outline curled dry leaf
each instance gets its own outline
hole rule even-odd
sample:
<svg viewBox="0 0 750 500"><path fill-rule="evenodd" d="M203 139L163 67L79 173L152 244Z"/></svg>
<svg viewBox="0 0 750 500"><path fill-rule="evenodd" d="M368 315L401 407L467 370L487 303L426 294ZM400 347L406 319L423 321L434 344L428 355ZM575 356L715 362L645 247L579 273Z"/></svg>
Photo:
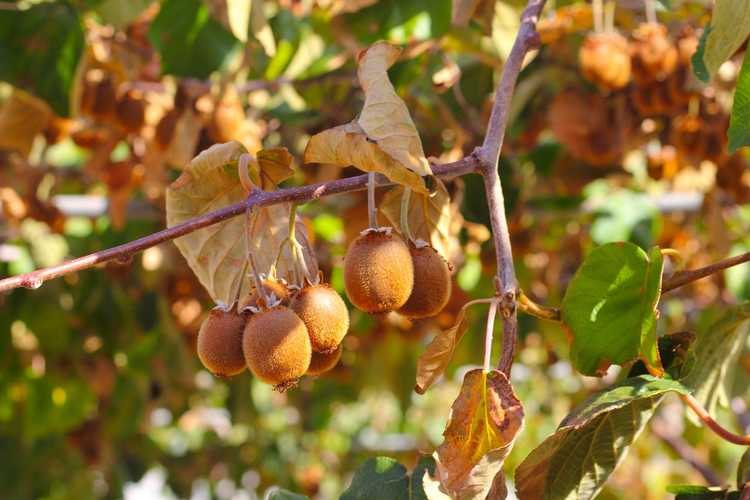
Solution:
<svg viewBox="0 0 750 500"><path fill-rule="evenodd" d="M169 164L181 168L191 162L200 138L202 123L198 114L191 110L187 110L180 115L176 122L173 135L169 144L165 151L164 160Z"/></svg>
<svg viewBox="0 0 750 500"><path fill-rule="evenodd" d="M353 165L365 171L382 173L392 181L411 188L416 192L428 193L421 177L432 173L424 153L419 135L404 102L397 94L388 77L387 71L398 58L401 50L385 42L378 42L359 54L358 78L365 93L365 103L358 119L350 123L329 129L312 137L306 149L304 157L305 162L327 163L342 166Z"/></svg>
<svg viewBox="0 0 750 500"><path fill-rule="evenodd" d="M444 440L435 453L436 466L436 478L440 483L440 489L451 498L464 499L485 499L497 474L501 472L502 465L522 427L524 414L522 405L504 374L497 370L485 372L481 369L473 369L466 374L458 397L453 404L450 418L444 433Z"/></svg>
<svg viewBox="0 0 750 500"><path fill-rule="evenodd" d="M370 140L359 125L355 121L347 124L332 128L315 135L310 140L304 153L304 163L326 163L341 166L353 165L366 172L380 172L394 182L412 188L415 192L426 193L426 189L420 176L409 170L388 155L376 144Z"/></svg>
<svg viewBox="0 0 750 500"><path fill-rule="evenodd" d="M38 98L19 90L14 90L11 96L0 109L0 148L19 152L22 156L28 156L36 136L43 131L52 117L52 112L50 108L45 102Z"/></svg>
<svg viewBox="0 0 750 500"><path fill-rule="evenodd" d="M248 196L239 181L237 173L237 161L246 151L242 145L235 141L213 146L200 154L189 163L179 178L168 187L166 197L168 227L179 224L189 219L243 200ZM253 280L247 276L246 265L245 221L243 217L236 217L178 238L175 243L200 281L215 302L233 303L239 294L244 295L253 288ZM259 207L253 212L249 226L251 230L250 248L259 259L260 272L268 270L278 251L280 243L288 234L290 206L286 204L267 207ZM250 166L254 171L250 176L262 180L269 189L275 188L274 182L279 182L290 175L289 164L283 165L284 154L278 150L258 155L264 160ZM303 230L298 225L297 238L304 248L308 248ZM316 270L317 266L310 263L310 267Z"/></svg>
<svg viewBox="0 0 750 500"><path fill-rule="evenodd" d="M450 259L453 254L457 244L456 234L460 227L453 224L453 219L460 216L459 206L451 204L450 196L442 180L436 179L435 190L430 194L410 193L407 219L410 233L414 239L421 239L428 242L446 259ZM404 231L401 225L401 203L405 188L400 186L391 190L384 197L379 209L386 215L392 225L404 235Z"/></svg>

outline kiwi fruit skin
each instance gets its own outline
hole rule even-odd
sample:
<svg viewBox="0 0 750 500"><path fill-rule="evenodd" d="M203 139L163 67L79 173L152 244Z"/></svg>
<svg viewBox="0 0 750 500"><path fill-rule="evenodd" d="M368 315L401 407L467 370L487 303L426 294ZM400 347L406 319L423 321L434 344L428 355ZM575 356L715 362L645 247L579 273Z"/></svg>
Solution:
<svg viewBox="0 0 750 500"><path fill-rule="evenodd" d="M289 290L283 283L270 279L262 280L264 290L267 296L272 294L286 306L289 302ZM240 311L249 306L257 307L260 296L255 289L244 298L240 300L238 308Z"/></svg>
<svg viewBox="0 0 750 500"><path fill-rule="evenodd" d="M342 347L340 344L339 347L330 353L313 352L312 355L310 365L307 371L306 375L311 376L318 376L333 369L338 363L342 354Z"/></svg>
<svg viewBox="0 0 750 500"><path fill-rule="evenodd" d="M436 315L444 308L450 299L451 289L451 271L448 262L431 246L418 247L414 245L410 245L411 256L414 268L414 283L413 290L408 300L397 312L409 318L414 319L424 318Z"/></svg>
<svg viewBox="0 0 750 500"><path fill-rule="evenodd" d="M242 343L242 348L247 365L255 376L263 382L282 388L292 384L306 373L310 364L312 352L309 335L304 323L292 310L285 306L276 306L262 311L250 316L245 327Z"/></svg>
<svg viewBox="0 0 750 500"><path fill-rule="evenodd" d="M346 305L337 292L328 285L322 284L305 287L294 295L289 306L302 320L305 324L309 333L313 352L330 353L335 351L348 331L349 325L349 314Z"/></svg>
<svg viewBox="0 0 750 500"><path fill-rule="evenodd" d="M377 231L370 231L363 234L352 242L345 256L344 269L345 290L350 301L358 308L369 313L382 313L396 310L405 304L411 294L414 282L414 270L409 249L401 238L392 233Z"/></svg>
<svg viewBox="0 0 750 500"><path fill-rule="evenodd" d="M197 354L203 365L213 374L222 377L229 377L241 373L246 367L242 346L243 333L246 321L245 316L238 314L234 311L225 311L219 308L215 308L210 311L209 315L202 324L197 337Z"/></svg>

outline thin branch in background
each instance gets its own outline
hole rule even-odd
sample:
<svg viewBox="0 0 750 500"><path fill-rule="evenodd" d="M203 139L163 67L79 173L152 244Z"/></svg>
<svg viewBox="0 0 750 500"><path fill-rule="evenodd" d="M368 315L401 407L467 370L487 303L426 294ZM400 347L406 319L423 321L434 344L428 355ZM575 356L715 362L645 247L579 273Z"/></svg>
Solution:
<svg viewBox="0 0 750 500"><path fill-rule="evenodd" d="M0 280L0 292L22 287L35 289L41 286L45 281L111 261L128 262L134 254L159 244L221 222L244 213L246 209L256 206L266 206L288 202L302 203L332 195L363 190L367 188L368 173L359 176L269 192L255 191L246 200L189 220L175 226L117 246L32 272ZM446 179L478 172L480 165L477 157L470 156L455 162L432 166L433 174ZM375 180L379 186L387 186L393 184L382 175L378 175Z"/></svg>
<svg viewBox="0 0 750 500"><path fill-rule="evenodd" d="M750 446L750 435L736 434L728 430L716 421L710 415L695 397L687 393L687 395L680 395L680 399L698 416L705 425L721 438L732 443L744 446Z"/></svg>
<svg viewBox="0 0 750 500"><path fill-rule="evenodd" d="M676 454L700 473L708 484L712 486L718 486L724 483L716 472L708 464L703 461L695 450L681 437L682 429L674 429L661 417L656 416L651 423L651 432L660 439L672 449Z"/></svg>
<svg viewBox="0 0 750 500"><path fill-rule="evenodd" d="M490 371L492 349L494 330L495 319L497 315L498 304L497 300L493 300L490 304L487 318L485 336L484 358L483 367L485 373Z"/></svg>
<svg viewBox="0 0 750 500"><path fill-rule="evenodd" d="M742 254L724 259L701 268L677 272L665 282L662 288L662 294L690 283L724 270L750 261L750 251Z"/></svg>

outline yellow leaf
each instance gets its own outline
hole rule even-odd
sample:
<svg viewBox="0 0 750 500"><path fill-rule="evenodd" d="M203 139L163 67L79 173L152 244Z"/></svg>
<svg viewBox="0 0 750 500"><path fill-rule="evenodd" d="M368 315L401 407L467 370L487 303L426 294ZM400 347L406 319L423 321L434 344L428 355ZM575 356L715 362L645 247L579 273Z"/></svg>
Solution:
<svg viewBox="0 0 750 500"><path fill-rule="evenodd" d="M248 37L247 38L251 9L251 0L226 0L226 7L229 26L234 36L243 43L247 43Z"/></svg>
<svg viewBox="0 0 750 500"><path fill-rule="evenodd" d="M404 101L397 95L388 77L387 71L397 59L401 51L396 47L381 40L359 54L358 78L365 93L365 101L363 109L357 121L369 139L375 141L379 147L398 163L421 176L432 174L431 169L424 153L419 135Z"/></svg>
<svg viewBox="0 0 750 500"><path fill-rule="evenodd" d="M200 133L203 125L198 114L189 109L180 115L176 123L170 144L166 150L164 158L167 163L180 168L189 163L193 157L200 138Z"/></svg>
<svg viewBox="0 0 750 500"><path fill-rule="evenodd" d="M251 171L251 179L264 190L274 190L278 184L292 176L294 170L291 166L293 158L285 147L260 150L257 155L259 170L255 172Z"/></svg>
<svg viewBox="0 0 750 500"><path fill-rule="evenodd" d="M449 260L457 240L453 231L452 217L460 214L452 204L447 190L443 182L435 178L436 184L435 190L430 194L414 193L409 194L409 200L407 216L409 231L414 239L421 239L427 242L445 258ZM400 186L388 192L384 197L379 209L384 213L392 225L403 234L406 234L401 226L401 208L404 188Z"/></svg>
<svg viewBox="0 0 750 500"><path fill-rule="evenodd" d="M237 175L237 162L246 149L237 142L231 142L215 145L201 153L186 166L180 177L169 186L166 193L167 225L171 227L197 216L243 201L247 197ZM253 288L254 282L249 276L246 256L245 217L239 216L178 238L174 242L214 301L230 304ZM281 241L288 236L290 204L257 207L252 213L247 225L250 230L249 247L256 259L260 272L268 272L279 251ZM260 170L272 173L263 179L271 190L276 187L267 183L284 176L275 169L282 163L283 153L273 151L267 154L258 154L265 159ZM306 259L315 258L309 250L303 226L297 225L297 238L307 250ZM317 271L317 263L307 262L313 273ZM290 262L286 259L281 266L285 272Z"/></svg>
<svg viewBox="0 0 750 500"><path fill-rule="evenodd" d="M442 375L450 362L457 345L460 341L468 327L468 322L465 316L471 302L464 305L459 312L453 326L449 329L442 332L438 333L417 360L417 370L415 391L420 394L424 394L427 389Z"/></svg>
<svg viewBox="0 0 750 500"><path fill-rule="evenodd" d="M274 35L264 11L263 0L251 0L252 2L250 21L250 26L253 34L260 44L268 57L273 57L276 53L276 45Z"/></svg>
<svg viewBox="0 0 750 500"><path fill-rule="evenodd" d="M40 99L20 90L14 90L11 96L0 109L0 149L16 151L27 157L30 153L35 137L42 132L52 117L52 112L48 105Z"/></svg>
<svg viewBox="0 0 750 500"><path fill-rule="evenodd" d="M304 163L324 163L342 166L353 165L362 170L369 172L380 172L394 182L411 188L416 192L427 193L422 177L405 168L382 150L378 145L372 142L357 123L352 122L323 131L313 136L308 143L304 153Z"/></svg>
<svg viewBox="0 0 750 500"><path fill-rule="evenodd" d="M506 376L495 369L487 373L480 369L473 369L466 374L458 397L452 405L450 419L444 432L444 440L435 453L437 465L435 473L441 485L441 490L452 498L463 499L485 498L493 482L523 425L523 408Z"/></svg>

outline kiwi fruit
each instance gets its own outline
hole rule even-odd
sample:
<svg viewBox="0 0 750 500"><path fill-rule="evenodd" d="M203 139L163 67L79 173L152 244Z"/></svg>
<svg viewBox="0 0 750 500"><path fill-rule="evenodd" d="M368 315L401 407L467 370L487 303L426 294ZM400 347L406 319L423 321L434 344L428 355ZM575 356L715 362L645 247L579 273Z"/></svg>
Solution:
<svg viewBox="0 0 750 500"><path fill-rule="evenodd" d="M310 365L312 352L310 338L304 323L292 310L285 306L276 306L251 315L247 320L242 341L242 348L247 365L255 376L262 381L283 390L292 386L306 373Z"/></svg>
<svg viewBox="0 0 750 500"><path fill-rule="evenodd" d="M267 296L272 294L285 305L289 303L289 291L284 283L270 279L262 280L264 290ZM254 290L243 299L240 300L238 308L241 312L250 306L257 307L263 304L259 304L260 297L256 290Z"/></svg>
<svg viewBox="0 0 750 500"><path fill-rule="evenodd" d="M246 318L235 311L225 311L218 307L211 310L208 317L202 324L197 337L197 354L203 365L212 373L217 376L228 377L242 372L246 367L245 359L243 355L242 341Z"/></svg>
<svg viewBox="0 0 750 500"><path fill-rule="evenodd" d="M306 375L313 376L317 376L331 370L338 364L342 354L342 347L340 344L339 347L330 353L326 353L314 352L312 353L310 365L307 371Z"/></svg>
<svg viewBox="0 0 750 500"><path fill-rule="evenodd" d="M414 270L409 248L400 237L388 231L370 230L361 235L350 244L345 257L344 271L345 290L350 301L358 308L369 313L382 313L396 310L405 304L411 294L414 282Z"/></svg>
<svg viewBox="0 0 750 500"><path fill-rule="evenodd" d="M295 294L291 300L290 307L302 320L305 324L309 333L313 351L321 353L329 353L335 351L343 338L347 334L349 326L349 314L345 303L336 291L326 284L321 284L305 287Z"/></svg>
<svg viewBox="0 0 750 500"><path fill-rule="evenodd" d="M579 54L579 63L583 76L588 80L606 90L617 90L626 86L631 76L631 63L628 40L618 33L597 33L588 35L582 44Z"/></svg>
<svg viewBox="0 0 750 500"><path fill-rule="evenodd" d="M409 244L414 271L414 284L412 293L407 301L397 312L411 319L425 318L438 314L448 302L451 292L451 274L450 265L435 249L428 245L420 247Z"/></svg>

